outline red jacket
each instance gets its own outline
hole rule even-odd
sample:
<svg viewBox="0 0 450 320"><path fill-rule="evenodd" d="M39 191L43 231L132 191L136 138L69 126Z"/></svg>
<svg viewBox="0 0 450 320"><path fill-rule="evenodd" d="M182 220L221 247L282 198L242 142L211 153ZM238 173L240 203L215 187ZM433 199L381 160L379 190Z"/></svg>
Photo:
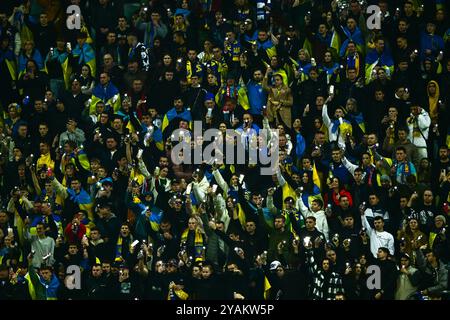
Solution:
<svg viewBox="0 0 450 320"><path fill-rule="evenodd" d="M331 196L332 194L332 203L330 201L329 197L329 193L325 194L324 198L325 206L330 203L335 205L335 206L339 206L339 200L335 191L332 191ZM353 200L350 192L344 189L341 189L339 192L339 198L343 196L345 196L348 198L349 202L349 206L352 207L353 205Z"/></svg>
<svg viewBox="0 0 450 320"><path fill-rule="evenodd" d="M69 223L66 227L64 232L65 238L66 238L68 243L81 243L82 238L86 233L86 228L84 224L80 223L76 232L75 234L73 230L72 229L72 223Z"/></svg>

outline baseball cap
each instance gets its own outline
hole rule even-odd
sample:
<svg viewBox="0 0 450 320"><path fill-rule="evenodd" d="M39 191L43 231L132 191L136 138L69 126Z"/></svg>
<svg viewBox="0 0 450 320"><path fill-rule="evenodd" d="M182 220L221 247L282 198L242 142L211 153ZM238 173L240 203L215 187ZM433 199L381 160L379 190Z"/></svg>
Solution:
<svg viewBox="0 0 450 320"><path fill-rule="evenodd" d="M178 261L175 259L170 259L167 264L169 266L179 267L178 266Z"/></svg>
<svg viewBox="0 0 450 320"><path fill-rule="evenodd" d="M281 262L277 260L273 261L270 265L270 271L275 271L277 268L282 266Z"/></svg>
<svg viewBox="0 0 450 320"><path fill-rule="evenodd" d="M286 30L289 31L295 31L295 27L293 25L289 25Z"/></svg>

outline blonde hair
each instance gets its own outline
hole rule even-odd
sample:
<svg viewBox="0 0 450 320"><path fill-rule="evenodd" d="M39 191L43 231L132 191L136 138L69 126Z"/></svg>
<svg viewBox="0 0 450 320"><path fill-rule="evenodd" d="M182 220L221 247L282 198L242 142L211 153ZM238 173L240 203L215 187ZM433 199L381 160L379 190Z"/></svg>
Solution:
<svg viewBox="0 0 450 320"><path fill-rule="evenodd" d="M308 50L303 48L298 51L298 55L303 52L305 55L307 61L308 59L308 62L311 58L311 57Z"/></svg>

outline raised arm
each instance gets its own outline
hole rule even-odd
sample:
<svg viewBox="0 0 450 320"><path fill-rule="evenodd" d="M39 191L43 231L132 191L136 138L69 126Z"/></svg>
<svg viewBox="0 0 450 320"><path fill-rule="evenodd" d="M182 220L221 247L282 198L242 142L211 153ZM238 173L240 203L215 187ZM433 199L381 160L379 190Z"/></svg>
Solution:
<svg viewBox="0 0 450 320"><path fill-rule="evenodd" d="M276 173L277 177L277 179L281 187L283 187L286 183L286 181L281 173L280 169L278 168Z"/></svg>
<svg viewBox="0 0 450 320"><path fill-rule="evenodd" d="M32 179L33 185L37 195L40 196L42 191L39 185L38 179L36 175L35 168L34 166L30 166L30 171Z"/></svg>
<svg viewBox="0 0 450 320"><path fill-rule="evenodd" d="M150 179L152 176L148 170L142 158L139 158L138 161L138 167L143 176L147 179Z"/></svg>
<svg viewBox="0 0 450 320"><path fill-rule="evenodd" d="M352 175L354 177L355 170L359 167L358 166L349 161L344 155L342 162L345 167Z"/></svg>
<svg viewBox="0 0 450 320"><path fill-rule="evenodd" d="M328 115L327 106L327 104L324 104L322 110L322 114L323 122L327 127L328 128L330 129L331 121Z"/></svg>
<svg viewBox="0 0 450 320"><path fill-rule="evenodd" d="M263 122L263 129L266 129L267 135L267 139L266 143L270 142L272 138L272 130L271 130L268 118L265 115L263 118L262 124ZM268 148L269 150L269 147Z"/></svg>
<svg viewBox="0 0 450 320"><path fill-rule="evenodd" d="M224 222L225 230L227 230L230 222L230 218L227 210L225 201L221 194L219 194L213 196L214 209L215 209L216 216L219 220Z"/></svg>
<svg viewBox="0 0 450 320"><path fill-rule="evenodd" d="M57 177L53 177L52 184L53 188L55 188L56 193L62 197L64 199L66 199L68 197L67 188L62 185L56 178Z"/></svg>
<svg viewBox="0 0 450 320"><path fill-rule="evenodd" d="M300 211L302 215L305 219L309 216L310 212L310 210L306 206L303 201L301 193L299 197L298 195L296 206Z"/></svg>
<svg viewBox="0 0 450 320"><path fill-rule="evenodd" d="M212 172L213 175L217 183L224 192L225 193L227 194L229 189L228 185L223 178L223 177L218 169L214 169Z"/></svg>
<svg viewBox="0 0 450 320"><path fill-rule="evenodd" d="M370 238L371 235L373 230L370 225L366 217L365 212L365 211L361 214L361 218L363 226L363 227L367 229L367 234L368 232Z"/></svg>
<svg viewBox="0 0 450 320"><path fill-rule="evenodd" d="M201 202L205 199L206 195L206 193L200 188L199 183L194 182L192 185L192 189L197 200Z"/></svg>

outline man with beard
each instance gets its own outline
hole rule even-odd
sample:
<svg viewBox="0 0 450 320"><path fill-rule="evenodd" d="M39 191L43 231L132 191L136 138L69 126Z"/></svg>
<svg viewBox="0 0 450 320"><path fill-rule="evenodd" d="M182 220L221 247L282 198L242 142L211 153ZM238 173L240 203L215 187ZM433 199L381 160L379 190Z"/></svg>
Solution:
<svg viewBox="0 0 450 320"><path fill-rule="evenodd" d="M360 228L356 225L354 216L350 213L346 213L343 217L343 222L342 227L339 233L338 232L339 238L337 239L342 239L342 248L343 250L342 255L344 255L344 260L349 261L354 261L363 251L363 244L360 238Z"/></svg>
<svg viewBox="0 0 450 320"><path fill-rule="evenodd" d="M174 72L171 70L166 70L164 73L163 78L156 83L154 92L150 93L151 101L156 107L159 114L163 114L167 112L173 104L175 97L179 95L181 92L180 84L174 76Z"/></svg>
<svg viewBox="0 0 450 320"><path fill-rule="evenodd" d="M102 266L100 264L96 264L92 266L90 274L86 278L82 286L85 290L86 296L91 300L100 300L107 299L113 293L109 292L108 294L107 286L103 274Z"/></svg>
<svg viewBox="0 0 450 320"><path fill-rule="evenodd" d="M423 198L421 202L417 205L411 208L411 216L418 220L420 225L420 230L426 234L430 232L434 225L434 220L438 213L438 208L434 204L434 196L432 190L426 189L423 193ZM412 195L412 200L418 199L419 196L417 192Z"/></svg>
<svg viewBox="0 0 450 320"><path fill-rule="evenodd" d="M250 106L249 112L253 117L255 122L258 126L262 127L262 119L261 114L264 108L267 103L267 92L263 89L262 85L263 79L263 73L259 68L253 71L253 79L248 82L246 86L247 90L247 94Z"/></svg>

